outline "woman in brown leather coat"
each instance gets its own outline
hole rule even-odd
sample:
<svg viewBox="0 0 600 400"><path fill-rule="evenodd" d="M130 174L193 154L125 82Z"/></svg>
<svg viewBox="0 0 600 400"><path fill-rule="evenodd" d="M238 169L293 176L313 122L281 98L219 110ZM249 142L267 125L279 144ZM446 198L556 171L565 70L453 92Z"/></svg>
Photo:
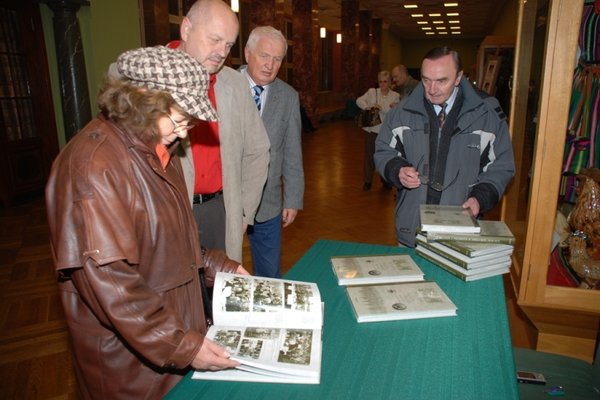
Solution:
<svg viewBox="0 0 600 400"><path fill-rule="evenodd" d="M79 389L82 398L113 399L158 399L177 383L189 368L216 370L236 366L226 351L205 337L206 327L198 270L204 268L210 284L216 270L247 274L243 267L229 259L223 253L200 248L194 221L179 160L169 156L196 119L215 120L217 116L208 99L208 75L201 65L185 53L160 46L129 51L120 56L116 64L119 78L107 77L98 97L101 113L70 141L55 161L46 189L46 201L51 233L51 242L63 304L70 333Z"/></svg>

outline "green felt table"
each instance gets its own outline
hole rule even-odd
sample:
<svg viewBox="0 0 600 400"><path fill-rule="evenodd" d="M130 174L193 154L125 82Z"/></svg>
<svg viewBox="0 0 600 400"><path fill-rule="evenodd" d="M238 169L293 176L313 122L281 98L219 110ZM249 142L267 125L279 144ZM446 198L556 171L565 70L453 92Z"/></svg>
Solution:
<svg viewBox="0 0 600 400"><path fill-rule="evenodd" d="M326 240L318 240L286 275L287 279L317 282L325 305L321 381L319 385L280 384L191 380L191 372L167 394L166 399L411 399L507 400L519 398L502 277L498 276L468 283L462 281L420 257L412 249ZM358 324L343 287L338 286L330 264L330 257L335 255L394 254L408 253L415 259L425 274L425 279L436 281L458 307L458 316L451 317Z"/></svg>

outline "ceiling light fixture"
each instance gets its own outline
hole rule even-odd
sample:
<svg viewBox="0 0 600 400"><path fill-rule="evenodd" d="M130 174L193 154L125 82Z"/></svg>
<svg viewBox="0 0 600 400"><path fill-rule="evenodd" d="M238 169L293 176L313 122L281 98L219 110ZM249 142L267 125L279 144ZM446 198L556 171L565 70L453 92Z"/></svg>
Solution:
<svg viewBox="0 0 600 400"><path fill-rule="evenodd" d="M320 38L326 38L326 29L325 27L321 27L320 30Z"/></svg>
<svg viewBox="0 0 600 400"><path fill-rule="evenodd" d="M448 23L453 24L459 24L460 22L460 20L449 20Z"/></svg>
<svg viewBox="0 0 600 400"><path fill-rule="evenodd" d="M447 7L458 7L458 3L444 3L444 6Z"/></svg>
<svg viewBox="0 0 600 400"><path fill-rule="evenodd" d="M425 25L429 23L428 21L417 21L417 24L420 25Z"/></svg>
<svg viewBox="0 0 600 400"><path fill-rule="evenodd" d="M435 20L437 21L432 21L433 24L442 24L445 22L441 20Z"/></svg>
<svg viewBox="0 0 600 400"><path fill-rule="evenodd" d="M416 4L406 4L405 3L404 8L409 9L414 9L418 8L418 5Z"/></svg>
<svg viewBox="0 0 600 400"><path fill-rule="evenodd" d="M452 31L451 33L455 35L461 34L461 32L459 31Z"/></svg>
<svg viewBox="0 0 600 400"><path fill-rule="evenodd" d="M424 14L411 14L411 17L415 18L419 18L424 17Z"/></svg>
<svg viewBox="0 0 600 400"><path fill-rule="evenodd" d="M337 33L336 36L336 42L338 43L342 43L342 35L341 33Z"/></svg>
<svg viewBox="0 0 600 400"><path fill-rule="evenodd" d="M435 35L435 32L425 32L426 35Z"/></svg>
<svg viewBox="0 0 600 400"><path fill-rule="evenodd" d="M452 17L459 16L459 13L457 12L453 12L449 13L447 13L445 14L449 17Z"/></svg>
<svg viewBox="0 0 600 400"><path fill-rule="evenodd" d="M432 27L424 27L426 26L420 28L425 31L430 30L432 30Z"/></svg>
<svg viewBox="0 0 600 400"><path fill-rule="evenodd" d="M441 17L441 13L429 13L428 15L431 17Z"/></svg>

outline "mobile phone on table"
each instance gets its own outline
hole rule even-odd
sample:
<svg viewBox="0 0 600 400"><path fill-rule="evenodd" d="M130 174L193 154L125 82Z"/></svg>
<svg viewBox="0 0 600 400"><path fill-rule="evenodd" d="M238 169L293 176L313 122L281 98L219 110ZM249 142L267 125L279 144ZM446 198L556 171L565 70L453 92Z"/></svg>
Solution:
<svg viewBox="0 0 600 400"><path fill-rule="evenodd" d="M517 371L517 381L521 383L528 383L532 384L545 385L546 381L544 375L540 373L528 371Z"/></svg>

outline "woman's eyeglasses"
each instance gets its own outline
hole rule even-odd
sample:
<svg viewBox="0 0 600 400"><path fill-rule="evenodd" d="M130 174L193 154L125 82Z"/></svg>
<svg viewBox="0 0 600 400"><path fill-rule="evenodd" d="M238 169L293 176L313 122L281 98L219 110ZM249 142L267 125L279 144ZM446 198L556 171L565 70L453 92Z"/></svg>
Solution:
<svg viewBox="0 0 600 400"><path fill-rule="evenodd" d="M189 125L186 120L186 124L184 126L184 121L178 123L178 122L174 120L172 116L170 114L166 114L172 123L174 127L173 131L187 131L193 128L193 125Z"/></svg>
<svg viewBox="0 0 600 400"><path fill-rule="evenodd" d="M435 191L442 192L447 189L455 183L461 170L457 171L456 175L446 186L441 183L437 182L429 182L429 165L426 161L424 164L424 156L422 156L415 168L419 173L419 177L422 185L426 185ZM422 162L423 164L421 168Z"/></svg>

